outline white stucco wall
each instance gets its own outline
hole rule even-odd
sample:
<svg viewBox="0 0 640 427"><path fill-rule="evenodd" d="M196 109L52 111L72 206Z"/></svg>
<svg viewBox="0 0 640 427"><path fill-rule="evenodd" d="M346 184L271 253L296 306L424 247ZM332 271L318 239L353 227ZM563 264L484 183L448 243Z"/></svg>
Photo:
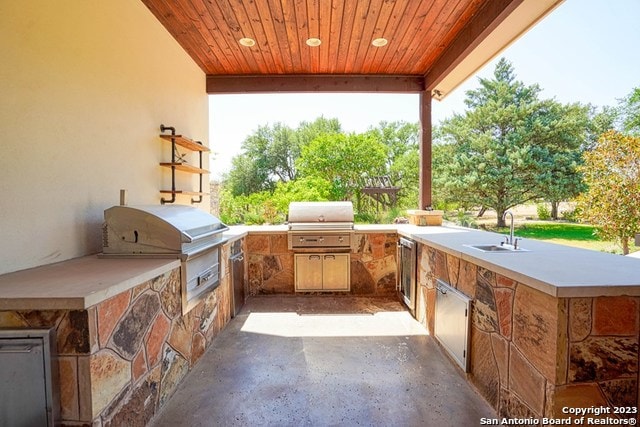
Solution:
<svg viewBox="0 0 640 427"><path fill-rule="evenodd" d="M104 209L119 203L119 189L127 189L129 204L159 204L159 190L170 188L170 172L157 164L170 159L170 144L158 139L160 123L175 126L178 132L208 144L208 106L204 74L144 5L140 0L124 0L1 0L0 8L0 274L60 261L101 251L101 227ZM197 187L197 177L180 175L179 185ZM199 207L208 211L208 196ZM179 203L189 204L189 197L178 198Z"/></svg>

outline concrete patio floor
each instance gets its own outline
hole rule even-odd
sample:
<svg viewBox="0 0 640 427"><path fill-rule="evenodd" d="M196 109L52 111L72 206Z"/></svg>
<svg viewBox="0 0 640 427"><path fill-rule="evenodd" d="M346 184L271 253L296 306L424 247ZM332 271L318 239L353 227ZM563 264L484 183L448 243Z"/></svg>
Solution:
<svg viewBox="0 0 640 427"><path fill-rule="evenodd" d="M223 330L153 421L154 426L419 426L479 426L481 417L496 417L495 411L466 381L463 374L447 357L432 337L394 300L339 296L270 296L250 298L240 314Z"/></svg>

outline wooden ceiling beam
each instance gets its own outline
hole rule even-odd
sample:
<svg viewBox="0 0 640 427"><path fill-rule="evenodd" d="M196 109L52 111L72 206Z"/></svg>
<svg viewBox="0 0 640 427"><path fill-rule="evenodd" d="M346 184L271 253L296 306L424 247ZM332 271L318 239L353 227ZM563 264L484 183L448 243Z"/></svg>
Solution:
<svg viewBox="0 0 640 427"><path fill-rule="evenodd" d="M356 92L383 93L419 93L425 90L425 76L407 75L207 75L206 88L208 94L222 94L302 92L308 93L313 92L337 93Z"/></svg>
<svg viewBox="0 0 640 427"><path fill-rule="evenodd" d="M506 18L525 0L492 0L485 3L481 10L473 17L460 33L434 63L425 74L427 89L432 90L471 52Z"/></svg>

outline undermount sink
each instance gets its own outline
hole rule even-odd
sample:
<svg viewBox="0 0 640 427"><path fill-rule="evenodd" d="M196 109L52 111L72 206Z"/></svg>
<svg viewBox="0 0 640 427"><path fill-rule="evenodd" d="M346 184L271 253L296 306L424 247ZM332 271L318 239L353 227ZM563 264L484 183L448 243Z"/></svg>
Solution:
<svg viewBox="0 0 640 427"><path fill-rule="evenodd" d="M527 249L517 248L512 247L514 246L508 245L484 244L478 245L463 245L483 252L493 252L506 253L523 252L527 252Z"/></svg>

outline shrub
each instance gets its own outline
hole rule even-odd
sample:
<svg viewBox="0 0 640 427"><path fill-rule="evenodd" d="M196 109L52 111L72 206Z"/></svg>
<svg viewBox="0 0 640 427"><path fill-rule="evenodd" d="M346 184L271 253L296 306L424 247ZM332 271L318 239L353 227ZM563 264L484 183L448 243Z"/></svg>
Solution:
<svg viewBox="0 0 640 427"><path fill-rule="evenodd" d="M537 214L539 219L542 220L550 220L551 218L551 214L550 210L545 203L541 203L537 204Z"/></svg>
<svg viewBox="0 0 640 427"><path fill-rule="evenodd" d="M575 208L574 209L570 209L565 211L561 211L560 215L562 219L571 222L580 222L580 218L581 214L579 209Z"/></svg>
<svg viewBox="0 0 640 427"><path fill-rule="evenodd" d="M465 227L476 229L478 228L478 225L474 217L463 210L458 210L457 215L457 217L455 221L458 225Z"/></svg>

